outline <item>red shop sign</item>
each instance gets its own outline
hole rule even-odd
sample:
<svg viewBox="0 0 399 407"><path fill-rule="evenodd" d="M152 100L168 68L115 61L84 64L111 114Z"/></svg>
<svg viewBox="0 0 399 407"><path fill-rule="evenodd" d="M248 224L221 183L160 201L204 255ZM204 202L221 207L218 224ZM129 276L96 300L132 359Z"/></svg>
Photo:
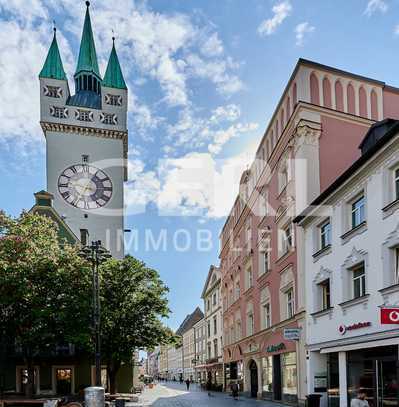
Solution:
<svg viewBox="0 0 399 407"><path fill-rule="evenodd" d="M397 307L391 308L393 307L389 308L381 308L381 324L399 324L399 308Z"/></svg>

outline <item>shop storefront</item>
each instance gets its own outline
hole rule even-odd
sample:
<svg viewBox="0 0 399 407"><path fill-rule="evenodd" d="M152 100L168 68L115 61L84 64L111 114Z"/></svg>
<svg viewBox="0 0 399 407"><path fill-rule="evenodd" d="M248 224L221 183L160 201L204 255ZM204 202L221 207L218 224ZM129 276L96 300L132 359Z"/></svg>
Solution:
<svg viewBox="0 0 399 407"><path fill-rule="evenodd" d="M297 403L297 363L296 352L285 352L267 356L262 358L262 380L263 384L262 393L262 397L269 400L280 401L291 403ZM280 350L285 350L285 346L280 344ZM273 350L271 347L269 350Z"/></svg>
<svg viewBox="0 0 399 407"><path fill-rule="evenodd" d="M227 363L225 365L225 387L227 391L232 383L237 383L239 386L240 391L243 391L244 385L243 366L243 362L241 361L237 361L233 362Z"/></svg>
<svg viewBox="0 0 399 407"><path fill-rule="evenodd" d="M358 392L361 388L367 395L367 401L371 407L399 406L399 398L398 345L361 349L346 352L347 389L348 405L350 405L352 399L356 398ZM339 358L338 353L332 353L328 355L328 407L338 407L340 403L339 380Z"/></svg>

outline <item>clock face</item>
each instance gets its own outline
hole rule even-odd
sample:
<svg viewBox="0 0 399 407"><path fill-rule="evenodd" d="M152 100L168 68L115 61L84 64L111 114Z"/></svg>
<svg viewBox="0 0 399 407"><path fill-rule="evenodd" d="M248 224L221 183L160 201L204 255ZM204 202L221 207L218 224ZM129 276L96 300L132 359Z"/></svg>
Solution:
<svg viewBox="0 0 399 407"><path fill-rule="evenodd" d="M112 196L112 182L105 172L95 167L85 164L78 164L67 168L63 171L58 180L58 190L63 199L69 204L77 208L88 210L101 208L108 203Z"/></svg>

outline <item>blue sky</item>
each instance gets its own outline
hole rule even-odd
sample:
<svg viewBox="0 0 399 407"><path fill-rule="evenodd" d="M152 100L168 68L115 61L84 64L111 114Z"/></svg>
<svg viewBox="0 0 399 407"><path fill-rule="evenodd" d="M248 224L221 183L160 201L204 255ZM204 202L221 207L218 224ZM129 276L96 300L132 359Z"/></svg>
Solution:
<svg viewBox="0 0 399 407"><path fill-rule="evenodd" d="M126 185L127 216L126 226L139 236L138 250L131 246L131 253L158 270L170 289L170 303L173 313L168 323L175 329L185 316L201 303L200 295L210 264L218 264L218 235L237 192L240 173L250 161L281 93L299 57L303 57L384 81L399 87L399 0L167 0L129 1L92 0L91 14L102 73L111 48L112 29L115 30L117 48L129 90L129 181ZM14 216L33 205L33 193L45 187L44 139L39 126L39 90L37 77L45 58L52 37L52 20L56 19L60 49L64 64L70 79L74 71L84 16L84 2L73 0L0 0L0 175L2 182L0 207ZM166 247L157 250L145 248L145 233L166 239ZM198 247L198 232L203 237L211 233L212 247ZM188 239L192 240L188 250L184 250Z"/></svg>

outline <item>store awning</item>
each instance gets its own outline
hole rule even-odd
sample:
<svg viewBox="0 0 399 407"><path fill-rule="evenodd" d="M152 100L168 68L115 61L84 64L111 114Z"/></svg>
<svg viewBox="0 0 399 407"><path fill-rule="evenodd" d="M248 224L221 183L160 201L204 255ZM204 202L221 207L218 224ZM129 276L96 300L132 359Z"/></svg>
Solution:
<svg viewBox="0 0 399 407"><path fill-rule="evenodd" d="M394 345L399 345L399 337L395 337L397 338L393 338L378 340L355 343L346 345L342 345L320 349L320 353L324 354L349 351L363 349L379 347Z"/></svg>

